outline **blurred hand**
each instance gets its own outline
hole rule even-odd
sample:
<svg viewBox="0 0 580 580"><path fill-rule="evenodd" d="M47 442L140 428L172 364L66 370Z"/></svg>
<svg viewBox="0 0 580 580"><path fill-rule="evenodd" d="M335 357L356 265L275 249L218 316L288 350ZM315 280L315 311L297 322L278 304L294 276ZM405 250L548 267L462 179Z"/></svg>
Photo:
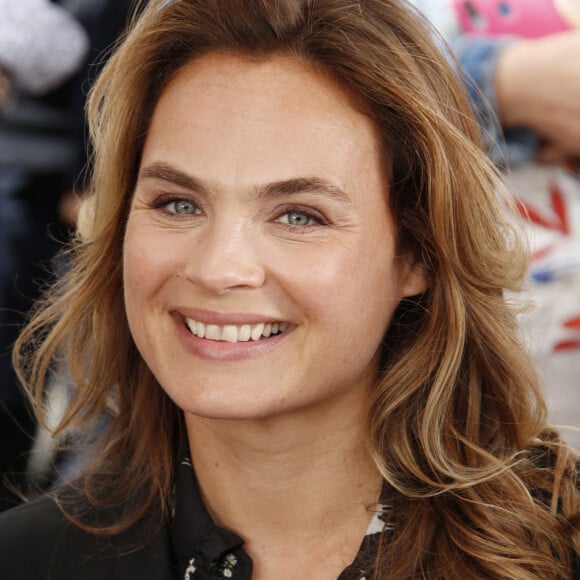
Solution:
<svg viewBox="0 0 580 580"><path fill-rule="evenodd" d="M83 195L71 190L69 190L61 197L58 208L58 215L62 224L74 230L76 228L79 215L80 200Z"/></svg>
<svg viewBox="0 0 580 580"><path fill-rule="evenodd" d="M11 82L10 77L6 71L0 66L0 109L5 104L9 97L10 93L11 86Z"/></svg>
<svg viewBox="0 0 580 580"><path fill-rule="evenodd" d="M531 40L523 40L515 42L506 48L500 58L496 72L496 92L500 119L504 127L525 127L531 129L547 142L552 155L580 157L580 31L575 30Z"/></svg>

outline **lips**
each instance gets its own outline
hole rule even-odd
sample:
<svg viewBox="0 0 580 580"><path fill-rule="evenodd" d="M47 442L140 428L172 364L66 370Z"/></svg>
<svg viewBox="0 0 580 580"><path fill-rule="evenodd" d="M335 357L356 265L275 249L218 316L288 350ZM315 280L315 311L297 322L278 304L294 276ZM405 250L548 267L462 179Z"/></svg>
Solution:
<svg viewBox="0 0 580 580"><path fill-rule="evenodd" d="M234 343L238 342L259 341L282 333L290 327L289 323L281 321L252 324L244 324L238 325L228 324L224 325L208 324L186 317L185 322L187 327L192 334L198 337L216 341Z"/></svg>

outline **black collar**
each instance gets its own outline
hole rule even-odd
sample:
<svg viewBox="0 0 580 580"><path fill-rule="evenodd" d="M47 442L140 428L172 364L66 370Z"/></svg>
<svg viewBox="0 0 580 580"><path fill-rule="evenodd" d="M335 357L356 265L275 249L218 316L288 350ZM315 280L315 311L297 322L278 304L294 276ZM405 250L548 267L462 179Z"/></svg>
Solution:
<svg viewBox="0 0 580 580"><path fill-rule="evenodd" d="M219 527L213 522L202 501L190 459L182 459L177 467L175 479L175 515L170 529L172 546L181 580L212 580L228 578L243 580L251 578L253 568L251 559L243 550L243 540L233 532Z"/></svg>
<svg viewBox="0 0 580 580"><path fill-rule="evenodd" d="M203 503L190 458L181 459L177 467L175 477L175 513L170 528L171 543L178 572L177 578L185 580L215 580L229 578L240 580L251 580L253 566L251 558L243 549L243 540L233 532L219 527L213 521ZM355 561L339 575L338 580L359 580L372 577L372 570L381 533L376 531L365 535ZM375 522L379 530L385 524ZM382 512L377 516L382 522Z"/></svg>

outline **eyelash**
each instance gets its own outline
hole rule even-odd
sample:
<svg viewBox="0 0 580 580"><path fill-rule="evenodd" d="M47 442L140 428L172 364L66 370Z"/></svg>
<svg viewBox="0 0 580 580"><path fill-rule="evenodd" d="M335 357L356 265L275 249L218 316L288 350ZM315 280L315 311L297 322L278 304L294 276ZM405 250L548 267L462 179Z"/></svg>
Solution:
<svg viewBox="0 0 580 580"><path fill-rule="evenodd" d="M185 197L170 195L161 195L152 202L151 209L160 210L172 219L179 219L186 217L197 216L201 211L199 204L192 200ZM194 212L190 213L179 213L176 211L170 211L168 207L172 204L176 204L182 202L189 204L194 208Z"/></svg>
<svg viewBox="0 0 580 580"><path fill-rule="evenodd" d="M289 207L285 207L277 212L276 221L283 224L287 229L293 232L304 233L307 231L317 227L328 225L328 220L319 212L310 208L299 206L291 206ZM280 222L281 218L290 214L296 214L305 216L313 222L306 225L292 225L294 224Z"/></svg>
<svg viewBox="0 0 580 580"><path fill-rule="evenodd" d="M312 208L301 206L286 206L277 210L275 214L276 216L274 221L280 223L291 232L304 233L317 227L329 225L329 221L323 214ZM151 209L160 210L171 219L180 219L199 215L202 211L198 203L186 197L171 195L161 195L152 202ZM280 222L281 218L290 214L296 214L305 216L313 222L306 225L295 225L288 223ZM180 202L184 202L192 205L194 212L190 213L180 213L167 209L172 204L176 204Z"/></svg>

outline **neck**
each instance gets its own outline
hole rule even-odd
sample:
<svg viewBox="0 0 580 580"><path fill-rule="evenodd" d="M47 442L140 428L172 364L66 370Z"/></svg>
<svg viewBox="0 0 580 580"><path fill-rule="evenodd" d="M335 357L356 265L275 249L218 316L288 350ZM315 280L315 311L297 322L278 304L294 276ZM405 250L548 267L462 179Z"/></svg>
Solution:
<svg viewBox="0 0 580 580"><path fill-rule="evenodd" d="M267 568L265 561L280 551L287 563L289 546L294 546L292 552L321 560L320 556L328 557L337 564L336 576L355 556L370 520L380 492L381 478L365 446L366 405L359 404L321 412L305 412L262 420L231 421L206 419L192 416L186 417L191 456L204 501L213 519L220 525L236 532L245 540L247 550L253 558L258 570Z"/></svg>

